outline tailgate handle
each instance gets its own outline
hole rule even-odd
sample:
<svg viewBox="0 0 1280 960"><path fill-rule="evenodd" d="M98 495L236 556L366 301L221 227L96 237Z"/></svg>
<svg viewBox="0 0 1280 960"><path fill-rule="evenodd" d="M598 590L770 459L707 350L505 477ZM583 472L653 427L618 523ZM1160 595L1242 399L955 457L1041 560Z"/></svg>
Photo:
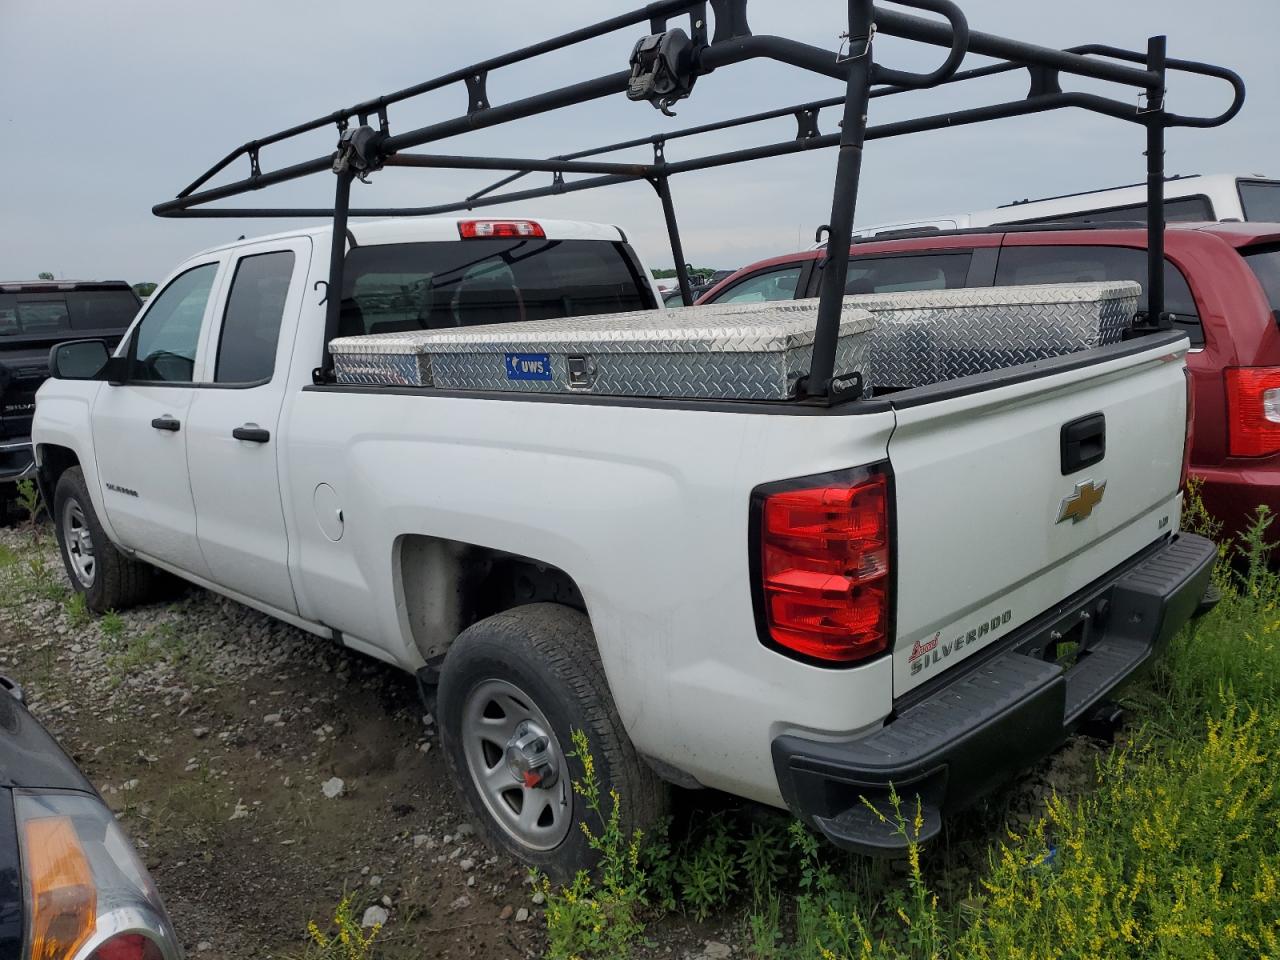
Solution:
<svg viewBox="0 0 1280 960"><path fill-rule="evenodd" d="M1101 413L1097 413L1070 422L1062 426L1060 437L1061 461L1061 472L1064 476L1100 462L1104 458L1106 445L1105 430L1105 416Z"/></svg>

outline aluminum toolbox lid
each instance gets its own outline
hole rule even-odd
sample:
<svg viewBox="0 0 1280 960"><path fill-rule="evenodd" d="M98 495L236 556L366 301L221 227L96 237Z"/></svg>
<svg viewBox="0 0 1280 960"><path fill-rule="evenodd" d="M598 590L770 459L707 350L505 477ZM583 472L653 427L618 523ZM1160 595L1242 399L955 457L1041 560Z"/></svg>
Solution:
<svg viewBox="0 0 1280 960"><path fill-rule="evenodd" d="M844 297L845 307L860 307L874 313L895 311L1035 306L1040 305L1080 305L1085 309L1092 304L1130 299L1135 301L1141 295L1141 285L1133 281L1117 280L1042 284L955 288L884 293L855 294Z"/></svg>
<svg viewBox="0 0 1280 960"><path fill-rule="evenodd" d="M782 353L813 344L816 326L817 300L725 305L721 307L684 307L452 328L432 329L338 338L331 341L330 349L333 354L436 354L513 351L534 346L602 352ZM869 333L877 323L868 311L850 303L841 313L840 336Z"/></svg>

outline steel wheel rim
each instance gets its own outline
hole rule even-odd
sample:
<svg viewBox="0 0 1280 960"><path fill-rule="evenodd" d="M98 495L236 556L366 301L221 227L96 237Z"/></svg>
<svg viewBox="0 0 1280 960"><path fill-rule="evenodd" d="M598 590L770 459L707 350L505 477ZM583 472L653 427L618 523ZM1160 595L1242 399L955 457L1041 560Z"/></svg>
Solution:
<svg viewBox="0 0 1280 960"><path fill-rule="evenodd" d="M544 713L524 691L508 681L493 679L478 683L465 698L461 727L464 755L470 777L492 819L518 844L535 852L556 848L568 834L573 819L573 794L566 757ZM554 782L549 786L527 787L512 769L510 749L519 739L518 733L545 739L547 764L554 772Z"/></svg>
<svg viewBox="0 0 1280 960"><path fill-rule="evenodd" d="M96 574L96 561L91 533L84 510L76 500L68 500L62 514L62 536L72 573L81 586L87 590L92 588Z"/></svg>

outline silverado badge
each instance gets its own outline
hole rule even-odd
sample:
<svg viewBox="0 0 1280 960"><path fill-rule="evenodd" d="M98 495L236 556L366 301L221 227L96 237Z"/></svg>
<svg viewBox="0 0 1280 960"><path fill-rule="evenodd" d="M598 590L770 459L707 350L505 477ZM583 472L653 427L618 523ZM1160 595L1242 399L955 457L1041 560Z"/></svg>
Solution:
<svg viewBox="0 0 1280 960"><path fill-rule="evenodd" d="M1106 487L1106 480L1096 486L1092 480L1086 480L1076 484L1074 492L1062 500L1056 523L1060 524L1070 519L1074 525L1090 516L1094 508L1102 501Z"/></svg>

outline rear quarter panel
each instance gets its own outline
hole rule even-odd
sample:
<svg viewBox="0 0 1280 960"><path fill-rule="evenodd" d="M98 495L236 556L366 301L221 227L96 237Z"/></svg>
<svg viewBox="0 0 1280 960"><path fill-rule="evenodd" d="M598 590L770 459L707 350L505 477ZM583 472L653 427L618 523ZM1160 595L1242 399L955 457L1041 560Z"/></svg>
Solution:
<svg viewBox="0 0 1280 960"><path fill-rule="evenodd" d="M879 722L891 707L891 678L887 658L850 670L825 670L798 663L764 647L758 640L752 602L748 547L749 495L761 483L882 460L892 426L891 411L845 416L773 416L698 410L692 405L662 408L468 398L428 393L305 391L297 400L290 424L288 497L297 534L296 588L304 617L324 622L386 651L407 669L421 664L396 594L395 544L405 534L424 534L515 553L554 565L574 578L586 602L612 692L637 749L692 774L705 784L776 805L780 801L770 759L770 742L780 729L852 732ZM343 505L347 532L338 544L324 537L312 512L313 492L321 481L334 487Z"/></svg>

